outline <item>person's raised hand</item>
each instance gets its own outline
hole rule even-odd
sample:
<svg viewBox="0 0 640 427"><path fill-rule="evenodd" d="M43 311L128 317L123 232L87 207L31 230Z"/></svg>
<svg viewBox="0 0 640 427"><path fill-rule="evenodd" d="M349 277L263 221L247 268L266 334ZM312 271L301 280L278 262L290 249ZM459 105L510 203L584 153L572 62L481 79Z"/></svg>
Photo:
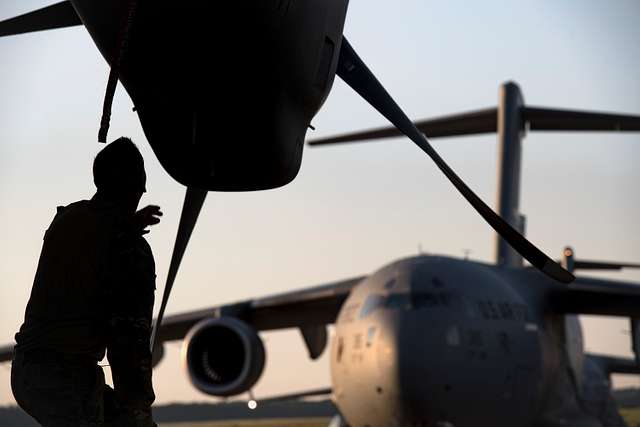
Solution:
<svg viewBox="0 0 640 427"><path fill-rule="evenodd" d="M160 223L160 217L163 215L161 211L159 206L153 205L149 205L137 211L134 215L133 221L136 228L143 235L149 233L148 227Z"/></svg>

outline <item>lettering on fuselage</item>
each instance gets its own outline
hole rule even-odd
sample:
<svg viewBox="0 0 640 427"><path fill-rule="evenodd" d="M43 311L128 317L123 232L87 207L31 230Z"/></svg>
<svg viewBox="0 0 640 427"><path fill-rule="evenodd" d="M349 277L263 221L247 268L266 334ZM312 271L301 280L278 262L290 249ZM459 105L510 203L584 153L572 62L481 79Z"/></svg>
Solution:
<svg viewBox="0 0 640 427"><path fill-rule="evenodd" d="M523 322L527 320L527 307L523 304L505 301L483 300L477 300L477 306L482 317L483 318L489 320L510 320L521 321Z"/></svg>
<svg viewBox="0 0 640 427"><path fill-rule="evenodd" d="M339 321L341 323L350 323L354 321L356 317L356 313L360 307L360 303L352 303L345 306L342 310Z"/></svg>
<svg viewBox="0 0 640 427"><path fill-rule="evenodd" d="M353 336L353 349L350 356L350 360L352 364L356 364L364 362L363 343L363 333L355 333Z"/></svg>
<svg viewBox="0 0 640 427"><path fill-rule="evenodd" d="M351 364L356 364L363 363L364 361L364 356L363 352L359 351L355 351L357 352L353 352L351 356Z"/></svg>
<svg viewBox="0 0 640 427"><path fill-rule="evenodd" d="M354 350L358 350L362 349L363 345L363 335L360 333L356 333L354 336L354 346L353 344Z"/></svg>
<svg viewBox="0 0 640 427"><path fill-rule="evenodd" d="M511 352L511 346L512 346L510 337L507 333L503 331L498 334L498 337L499 345L501 349L504 354L510 354Z"/></svg>
<svg viewBox="0 0 640 427"><path fill-rule="evenodd" d="M471 360L487 360L487 353L485 349L485 339L483 331L479 329L471 328L466 331L467 358Z"/></svg>

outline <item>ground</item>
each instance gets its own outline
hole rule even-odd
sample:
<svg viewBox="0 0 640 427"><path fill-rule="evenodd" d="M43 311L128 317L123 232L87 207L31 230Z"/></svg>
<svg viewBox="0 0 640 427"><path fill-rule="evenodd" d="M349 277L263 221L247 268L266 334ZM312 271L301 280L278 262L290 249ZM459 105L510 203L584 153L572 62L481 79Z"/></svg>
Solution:
<svg viewBox="0 0 640 427"><path fill-rule="evenodd" d="M303 418L299 419L281 419L259 420L237 421L229 421L225 422L219 421L213 422L207 421L184 423L163 423L158 426L161 427L326 427L331 419L328 418Z"/></svg>
<svg viewBox="0 0 640 427"><path fill-rule="evenodd" d="M621 408L620 411L621 414L627 423L629 427L640 427L640 408Z"/></svg>

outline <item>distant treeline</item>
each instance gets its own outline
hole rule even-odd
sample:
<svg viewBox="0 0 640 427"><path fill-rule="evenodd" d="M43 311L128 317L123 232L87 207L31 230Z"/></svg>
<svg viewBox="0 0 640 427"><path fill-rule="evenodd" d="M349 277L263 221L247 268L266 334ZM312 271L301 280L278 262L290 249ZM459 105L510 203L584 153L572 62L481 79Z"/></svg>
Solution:
<svg viewBox="0 0 640 427"><path fill-rule="evenodd" d="M245 402L238 402L211 404L204 403L196 404L175 404L153 407L154 420L158 422L201 421L209 421L239 419L291 418L305 417L330 417L336 414L337 410L330 400L313 402L296 401L284 402L276 402L260 405L254 410L250 410Z"/></svg>
<svg viewBox="0 0 640 427"><path fill-rule="evenodd" d="M615 399L620 407L627 408L640 408L640 388L624 388L622 389L614 390L613 394Z"/></svg>
<svg viewBox="0 0 640 427"><path fill-rule="evenodd" d="M332 402L328 400L313 402L294 401L288 402L276 402L260 405L254 410L250 410L245 402L218 403L214 404L205 403L161 405L153 408L154 420L160 423L227 420L238 419L254 419L308 417L330 417L336 414L336 409ZM18 407L12 406L10 407L0 407L0 427L38 427L38 424Z"/></svg>

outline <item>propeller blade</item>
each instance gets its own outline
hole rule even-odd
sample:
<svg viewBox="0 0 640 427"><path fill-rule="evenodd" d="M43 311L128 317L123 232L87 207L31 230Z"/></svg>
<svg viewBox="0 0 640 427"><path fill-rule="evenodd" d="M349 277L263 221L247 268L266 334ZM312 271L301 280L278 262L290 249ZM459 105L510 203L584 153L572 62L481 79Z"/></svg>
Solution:
<svg viewBox="0 0 640 427"><path fill-rule="evenodd" d="M576 278L543 253L499 216L478 197L454 172L430 145L425 135L420 132L404 113L358 56L345 37L343 37L338 66L337 74L353 89L426 153L462 195L491 226L517 251L533 265L550 277L564 283L570 283Z"/></svg>
<svg viewBox="0 0 640 427"><path fill-rule="evenodd" d="M188 187L186 192L180 220L169 269L158 316L154 324L151 340L151 349L154 350L154 346L159 328L161 324L168 301L172 287L189 240L196 223L207 194L206 190L195 189Z"/></svg>

